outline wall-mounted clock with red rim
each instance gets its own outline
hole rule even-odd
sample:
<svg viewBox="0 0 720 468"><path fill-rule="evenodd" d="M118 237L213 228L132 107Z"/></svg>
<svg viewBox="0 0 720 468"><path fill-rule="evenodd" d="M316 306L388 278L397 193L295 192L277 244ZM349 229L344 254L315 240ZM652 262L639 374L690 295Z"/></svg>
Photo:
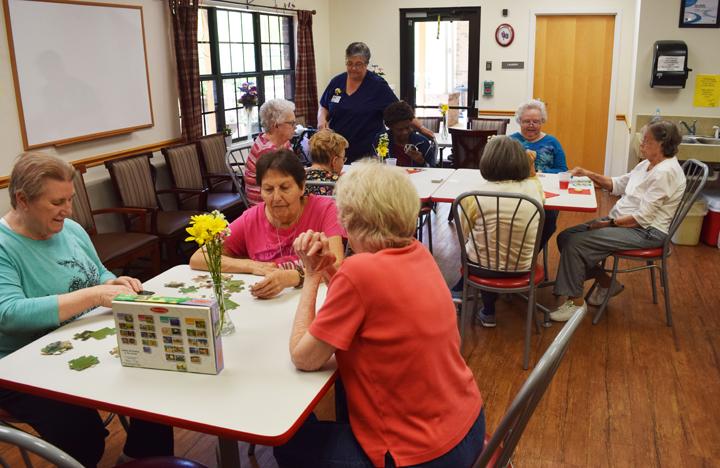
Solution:
<svg viewBox="0 0 720 468"><path fill-rule="evenodd" d="M500 46L507 47L513 42L515 33L513 28L510 24L504 23L497 27L495 34L496 41Z"/></svg>

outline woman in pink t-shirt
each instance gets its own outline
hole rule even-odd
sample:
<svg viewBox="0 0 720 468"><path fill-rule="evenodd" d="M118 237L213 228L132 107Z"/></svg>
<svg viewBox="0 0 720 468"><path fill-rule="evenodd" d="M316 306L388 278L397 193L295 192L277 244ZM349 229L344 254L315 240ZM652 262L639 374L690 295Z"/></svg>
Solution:
<svg viewBox="0 0 720 468"><path fill-rule="evenodd" d="M260 118L264 133L259 134L255 140L248 157L244 174L244 178L246 195L251 206L255 205L263 201L260 191L260 185L256 178L256 164L261 156L273 150L290 147L290 140L293 136L295 131L295 104L283 99L273 99L265 102L260 108Z"/></svg>
<svg viewBox="0 0 720 468"><path fill-rule="evenodd" d="M339 265L343 258L342 238L345 234L339 223L333 198L310 195L304 196L305 170L295 154L288 149L280 149L265 154L257 163L257 176L263 202L247 210L229 226L231 233L223 244L222 271L237 273L249 273L265 277L250 287L252 295L261 298L274 297L287 287L301 287L305 276L303 266L293 248L293 243L297 236L308 230L322 232L328 239L329 248L334 256L334 264ZM207 270L203 254L199 249L190 259L190 268Z"/></svg>
<svg viewBox="0 0 720 468"><path fill-rule="evenodd" d="M341 221L355 254L344 261L330 281L324 303L316 313L316 298L323 272L333 265L333 253L325 234L309 231L299 236L294 245L305 265L306 276L290 339L291 358L297 368L307 371L319 370L334 353L339 372L347 394L349 421L319 422L312 415L288 443L274 450L279 465L299 467L392 466L470 467L482 450L485 428L482 400L473 375L459 352L460 340L452 298L438 267L429 251L413 237L420 204L418 194L402 169L371 163L360 163L349 176L341 177L335 191Z"/></svg>

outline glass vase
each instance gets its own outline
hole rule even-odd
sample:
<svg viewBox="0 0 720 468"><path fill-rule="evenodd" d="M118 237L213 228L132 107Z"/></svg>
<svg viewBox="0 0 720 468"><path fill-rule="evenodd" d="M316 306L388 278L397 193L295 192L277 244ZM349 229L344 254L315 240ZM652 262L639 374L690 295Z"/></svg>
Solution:
<svg viewBox="0 0 720 468"><path fill-rule="evenodd" d="M227 336L233 334L235 331L235 327L231 319L229 314L226 310L225 293L223 288L222 277L218 278L213 278L213 285L212 287L215 298L218 303L220 319L220 323L216 332L223 336Z"/></svg>
<svg viewBox="0 0 720 468"><path fill-rule="evenodd" d="M448 135L448 117L446 112L444 115L443 113L443 117L441 125L442 126L441 131L443 138L447 139Z"/></svg>

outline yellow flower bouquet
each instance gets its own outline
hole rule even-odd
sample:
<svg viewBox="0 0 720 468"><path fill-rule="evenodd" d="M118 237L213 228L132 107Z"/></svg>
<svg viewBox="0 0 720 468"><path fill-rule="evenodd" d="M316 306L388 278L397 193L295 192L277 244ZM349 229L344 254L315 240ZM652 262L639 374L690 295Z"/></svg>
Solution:
<svg viewBox="0 0 720 468"><path fill-rule="evenodd" d="M234 325L226 314L226 306L224 296L221 263L224 239L230 234L227 220L221 212L216 210L212 212L193 216L186 231L189 235L185 240L196 242L200 248L206 263L213 285L213 289L220 311L220 326L215 329L222 335L228 335L234 332Z"/></svg>
<svg viewBox="0 0 720 468"><path fill-rule="evenodd" d="M442 126L441 133L446 139L448 135L448 117L449 105L446 103L441 103L438 107L442 117L442 121L443 125Z"/></svg>
<svg viewBox="0 0 720 468"><path fill-rule="evenodd" d="M388 154L389 150L389 138L387 133L383 133L379 138L378 143L375 149L377 155L381 161L384 161Z"/></svg>

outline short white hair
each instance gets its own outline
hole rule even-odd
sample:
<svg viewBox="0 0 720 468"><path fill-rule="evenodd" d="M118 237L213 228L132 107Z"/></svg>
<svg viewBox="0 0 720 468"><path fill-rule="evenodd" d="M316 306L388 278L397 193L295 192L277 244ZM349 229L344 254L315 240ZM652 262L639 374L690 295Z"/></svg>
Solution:
<svg viewBox="0 0 720 468"><path fill-rule="evenodd" d="M259 111L261 123L264 130L267 131L271 130L274 126L278 124L285 114L295 111L295 105L293 102L282 99L272 99L267 101L261 106Z"/></svg>
<svg viewBox="0 0 720 468"><path fill-rule="evenodd" d="M359 239L372 251L408 245L414 236L420 205L418 193L404 170L399 167L384 165L372 160L366 159L353 165L351 171L339 178L335 188L336 201L340 222L350 235Z"/></svg>
<svg viewBox="0 0 720 468"><path fill-rule="evenodd" d="M519 106L515 114L515 120L519 125L521 122L521 117L523 113L529 110L535 109L540 111L542 123L545 123L547 120L547 112L545 104L543 101L536 99L532 99L524 103Z"/></svg>

